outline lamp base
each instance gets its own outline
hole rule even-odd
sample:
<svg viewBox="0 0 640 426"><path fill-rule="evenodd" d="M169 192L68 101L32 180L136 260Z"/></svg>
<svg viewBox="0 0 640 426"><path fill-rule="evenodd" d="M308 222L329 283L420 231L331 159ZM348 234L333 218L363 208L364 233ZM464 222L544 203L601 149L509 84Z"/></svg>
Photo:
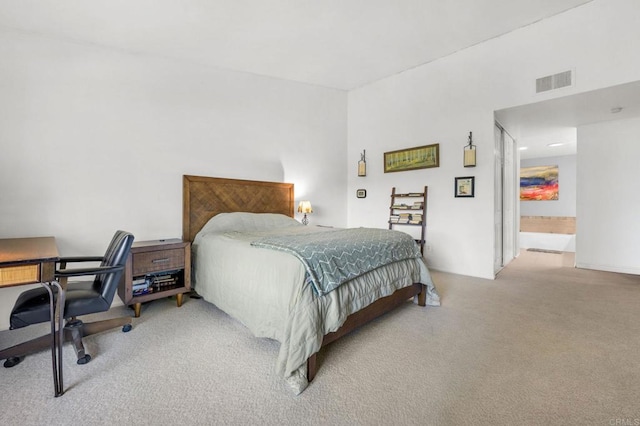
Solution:
<svg viewBox="0 0 640 426"><path fill-rule="evenodd" d="M308 225L309 221L309 220L306 213L305 213L301 221L302 224L304 225Z"/></svg>

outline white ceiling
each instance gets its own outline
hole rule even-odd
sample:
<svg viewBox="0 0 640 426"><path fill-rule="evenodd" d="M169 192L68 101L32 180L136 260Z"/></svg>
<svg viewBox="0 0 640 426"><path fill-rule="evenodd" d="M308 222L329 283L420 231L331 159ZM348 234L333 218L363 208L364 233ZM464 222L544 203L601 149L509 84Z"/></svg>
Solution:
<svg viewBox="0 0 640 426"><path fill-rule="evenodd" d="M546 157L576 154L577 144L577 126L607 121L636 117L640 117L640 81L602 89L554 99L517 107L496 111L496 118L517 141L519 146L529 148L520 152L521 159ZM548 147L549 143L563 143L557 147ZM612 112L612 108L623 108L618 112Z"/></svg>
<svg viewBox="0 0 640 426"><path fill-rule="evenodd" d="M342 90L350 90L421 65L591 1L585 0L194 0L0 0L0 30L16 31L37 36L112 48L135 54L154 55L200 65L261 75ZM640 85L634 84L498 111L496 117L518 140L519 145L530 148L520 153L523 159L576 153L576 125L640 115ZM618 114L611 114L610 109L616 106L625 108ZM546 147L551 142L564 142L560 148Z"/></svg>
<svg viewBox="0 0 640 426"><path fill-rule="evenodd" d="M591 1L586 0L268 0L7 0L0 2L0 29L16 30L42 36L115 48L134 53L151 54L214 67L246 72L338 89L349 90L420 65Z"/></svg>

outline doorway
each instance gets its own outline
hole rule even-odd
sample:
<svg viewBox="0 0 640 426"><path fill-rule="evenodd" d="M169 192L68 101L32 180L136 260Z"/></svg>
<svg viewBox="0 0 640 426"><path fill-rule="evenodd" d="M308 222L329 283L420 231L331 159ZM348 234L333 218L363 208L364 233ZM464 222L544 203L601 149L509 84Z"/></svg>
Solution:
<svg viewBox="0 0 640 426"><path fill-rule="evenodd" d="M518 162L532 159L557 158L568 158L573 155L576 172L588 170L595 165L598 158L597 151L582 150L582 154L578 154L578 129L608 122L620 123L639 117L640 105L640 81L585 92L571 93L533 103L511 107L495 111L494 118L507 133L514 136L519 148L528 147L526 151L517 151ZM576 205L575 212L551 212L555 216L576 216L575 233L581 236L575 239L575 264L596 269L601 267L602 259L610 254L611 250L598 248L602 246L587 243L598 238L598 227L579 225L597 222L584 217L592 213L594 208L601 207L583 195L583 202ZM503 176L497 173L502 170L502 160L498 156L500 137L496 136L496 197L500 194ZM567 176L562 172L567 170L567 165L559 164L559 196L562 202L567 194L562 192ZM520 215L539 215L538 212L525 212L524 205L521 211L518 200L518 214L512 231L519 234L520 222ZM578 176L588 176L585 172L577 173L575 185L577 194L589 194L583 185L584 180L578 180ZM499 269L498 254L502 254L497 247L500 241L496 225L496 254L495 269ZM496 214L502 215L501 207L496 198ZM513 179L514 186L519 187L519 172ZM604 217L618 217L617 211ZM519 252L520 240L516 246L516 256ZM611 268L613 260L603 267ZM506 225L496 220L496 224L501 223L502 230ZM626 253L622 247L619 252ZM496 130L496 135L500 135L500 131Z"/></svg>

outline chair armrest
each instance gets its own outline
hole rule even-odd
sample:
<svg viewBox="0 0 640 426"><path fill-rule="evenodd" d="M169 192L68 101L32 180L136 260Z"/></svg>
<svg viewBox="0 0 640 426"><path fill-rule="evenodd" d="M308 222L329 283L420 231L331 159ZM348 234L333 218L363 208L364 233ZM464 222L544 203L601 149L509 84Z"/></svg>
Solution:
<svg viewBox="0 0 640 426"><path fill-rule="evenodd" d="M99 274L116 272L124 269L124 266L98 266L100 267L88 268L82 268L64 269L55 271L55 277L68 277L90 275L95 275Z"/></svg>

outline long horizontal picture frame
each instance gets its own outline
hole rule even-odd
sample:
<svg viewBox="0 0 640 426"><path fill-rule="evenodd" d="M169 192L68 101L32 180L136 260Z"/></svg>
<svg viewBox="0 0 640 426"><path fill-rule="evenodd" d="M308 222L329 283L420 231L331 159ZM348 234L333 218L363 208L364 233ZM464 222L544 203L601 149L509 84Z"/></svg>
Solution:
<svg viewBox="0 0 640 426"><path fill-rule="evenodd" d="M384 153L384 172L386 173L428 168L439 167L439 143L427 145L387 152Z"/></svg>

